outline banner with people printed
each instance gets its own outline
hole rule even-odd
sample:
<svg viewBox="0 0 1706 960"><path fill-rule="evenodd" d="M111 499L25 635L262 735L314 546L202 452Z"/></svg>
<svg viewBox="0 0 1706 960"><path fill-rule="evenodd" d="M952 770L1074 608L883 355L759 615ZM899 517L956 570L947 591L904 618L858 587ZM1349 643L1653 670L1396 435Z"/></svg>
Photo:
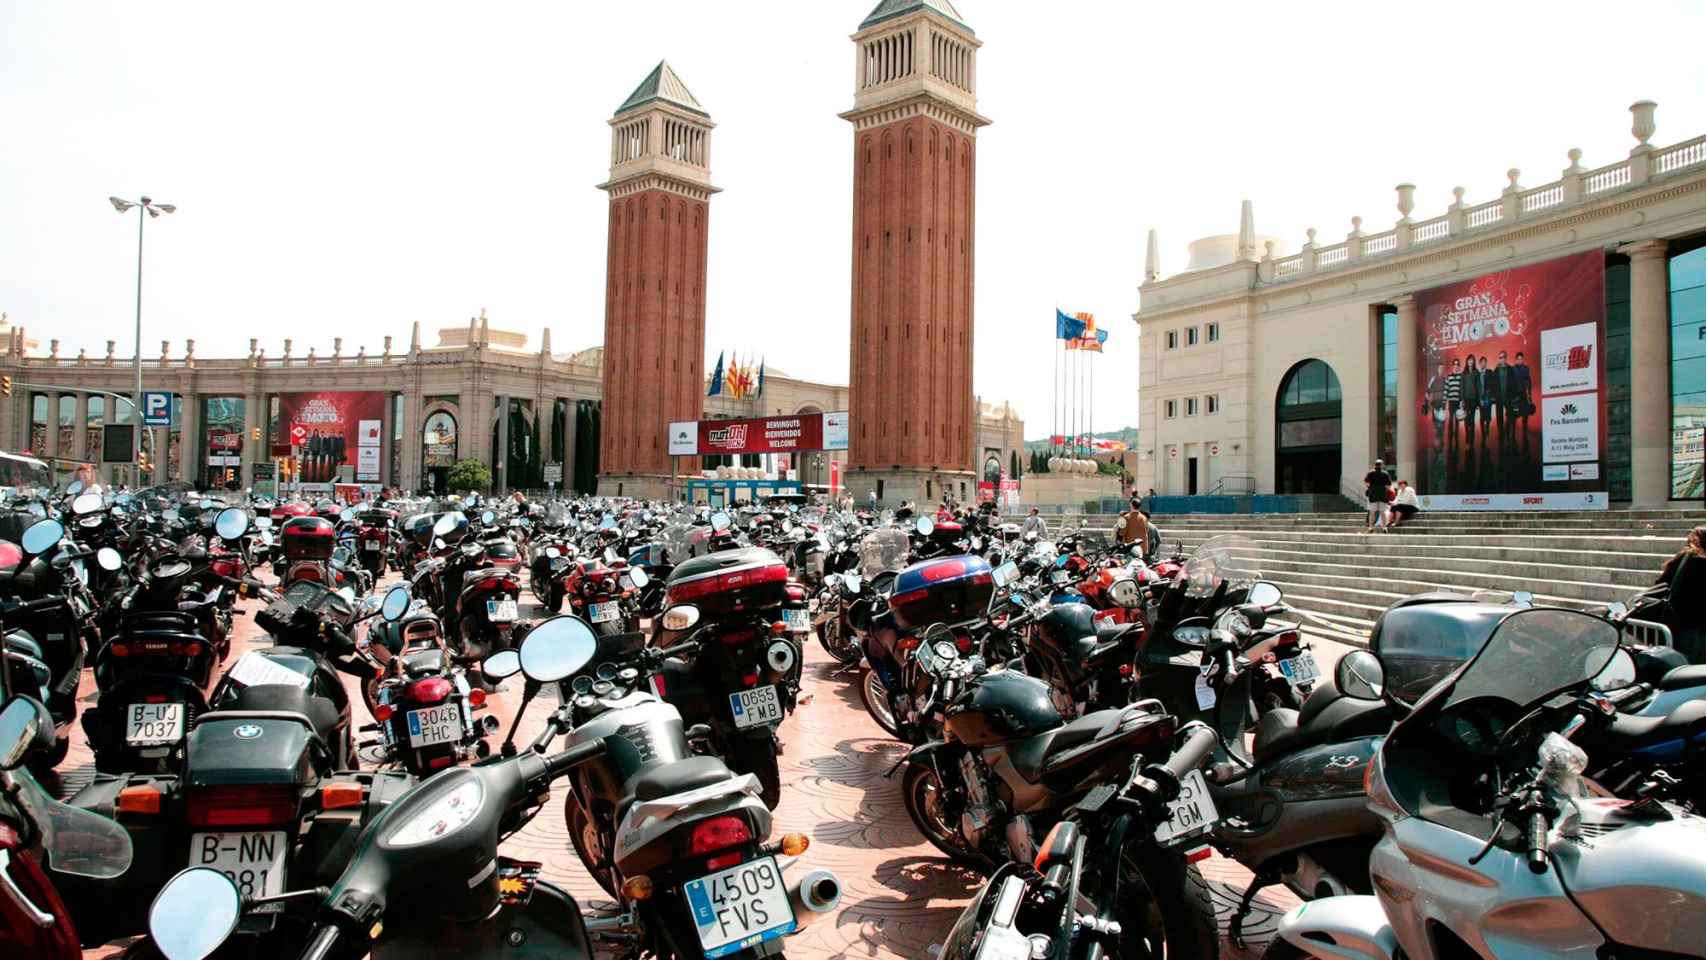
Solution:
<svg viewBox="0 0 1706 960"><path fill-rule="evenodd" d="M323 392L279 394L278 436L273 439L276 445L288 445L296 460L297 479L302 483L323 484L340 480L377 481L379 477L379 442L387 393L372 391L328 391Z"/></svg>
<svg viewBox="0 0 1706 960"><path fill-rule="evenodd" d="M1420 337L1418 480L1422 509L1604 509L1607 505L1604 453L1606 445L1606 405L1604 367L1604 255L1595 251L1507 270L1416 293Z"/></svg>

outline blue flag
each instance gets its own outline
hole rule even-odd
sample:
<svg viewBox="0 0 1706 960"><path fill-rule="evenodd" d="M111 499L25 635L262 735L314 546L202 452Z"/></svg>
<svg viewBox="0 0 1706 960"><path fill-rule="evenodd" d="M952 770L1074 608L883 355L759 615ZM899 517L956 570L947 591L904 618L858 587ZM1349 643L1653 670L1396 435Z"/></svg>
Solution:
<svg viewBox="0 0 1706 960"><path fill-rule="evenodd" d="M758 374L757 383L757 395L761 397L763 395L765 380L765 364L762 359Z"/></svg>
<svg viewBox="0 0 1706 960"><path fill-rule="evenodd" d="M711 378L706 396L716 396L722 394L724 375L724 355L720 352L714 373Z"/></svg>
<svg viewBox="0 0 1706 960"><path fill-rule="evenodd" d="M1075 340L1083 336L1086 326L1084 321L1073 317L1069 317L1057 308L1056 329L1056 338L1064 340Z"/></svg>

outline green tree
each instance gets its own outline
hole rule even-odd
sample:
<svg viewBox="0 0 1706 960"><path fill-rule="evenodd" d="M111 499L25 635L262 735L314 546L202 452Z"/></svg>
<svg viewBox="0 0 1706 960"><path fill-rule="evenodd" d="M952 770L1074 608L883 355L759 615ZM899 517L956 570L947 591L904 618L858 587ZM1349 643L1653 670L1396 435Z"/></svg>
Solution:
<svg viewBox="0 0 1706 960"><path fill-rule="evenodd" d="M462 459L453 463L447 471L447 487L452 492L465 492L470 491L485 492L490 489L492 482L491 473L487 466L477 459Z"/></svg>
<svg viewBox="0 0 1706 960"><path fill-rule="evenodd" d="M1011 479L1019 480L1022 476L1019 453L1016 449L1010 452L1010 467L1009 474Z"/></svg>

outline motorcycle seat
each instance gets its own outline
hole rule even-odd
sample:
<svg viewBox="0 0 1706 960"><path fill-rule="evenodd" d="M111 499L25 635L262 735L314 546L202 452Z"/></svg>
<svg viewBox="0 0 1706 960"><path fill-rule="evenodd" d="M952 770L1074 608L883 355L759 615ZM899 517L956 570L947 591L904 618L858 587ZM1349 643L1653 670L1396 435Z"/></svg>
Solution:
<svg viewBox="0 0 1706 960"><path fill-rule="evenodd" d="M1660 681L1659 686L1661 690L1669 691L1689 688L1699 686L1706 686L1706 664L1692 664L1686 666L1678 667L1666 672Z"/></svg>
<svg viewBox="0 0 1706 960"><path fill-rule="evenodd" d="M654 800L717 784L736 775L718 757L696 756L650 767L637 773L630 782L629 803L623 803L624 808L636 801Z"/></svg>
<svg viewBox="0 0 1706 960"><path fill-rule="evenodd" d="M435 647L424 649L408 651L400 656L402 670L407 676L414 677L443 671L446 667L443 650Z"/></svg>
<svg viewBox="0 0 1706 960"><path fill-rule="evenodd" d="M1683 703L1666 716L1640 716L1620 715L1613 720L1603 733L1614 748L1635 749L1694 737L1706 731L1706 700L1693 700Z"/></svg>
<svg viewBox="0 0 1706 960"><path fill-rule="evenodd" d="M313 694L307 689L289 684L273 684L269 683L242 688L229 700L220 705L220 712L233 711L295 713L306 718L309 726L323 743L331 744L338 740L337 733L341 718L339 708L327 699Z"/></svg>
<svg viewBox="0 0 1706 960"><path fill-rule="evenodd" d="M1321 691L1320 687L1305 703L1302 711L1278 708L1265 712L1257 722L1253 742L1253 755L1257 762L1307 747L1355 737L1380 734L1391 728L1392 720L1390 708L1384 701L1369 701L1340 696L1336 692L1321 706L1311 709L1311 703Z"/></svg>
<svg viewBox="0 0 1706 960"><path fill-rule="evenodd" d="M1123 639L1127 633L1141 626L1137 622L1119 623L1108 621L1096 621L1095 630L1095 639L1104 645L1112 641Z"/></svg>
<svg viewBox="0 0 1706 960"><path fill-rule="evenodd" d="M463 579L463 590L476 583L495 578L506 576L508 572L494 567L484 567L465 572Z"/></svg>
<svg viewBox="0 0 1706 960"><path fill-rule="evenodd" d="M127 611L121 614L119 624L119 633L148 630L180 631L190 633L196 632L199 625L193 614L179 610L162 611L144 610L142 611Z"/></svg>
<svg viewBox="0 0 1706 960"><path fill-rule="evenodd" d="M1009 751L1015 770L1030 783L1039 782L1047 775L1076 765L1089 757L1098 755L1122 742L1128 734L1140 731L1143 725L1137 721L1151 716L1133 706L1092 712L1052 730L1046 731L1014 744Z"/></svg>

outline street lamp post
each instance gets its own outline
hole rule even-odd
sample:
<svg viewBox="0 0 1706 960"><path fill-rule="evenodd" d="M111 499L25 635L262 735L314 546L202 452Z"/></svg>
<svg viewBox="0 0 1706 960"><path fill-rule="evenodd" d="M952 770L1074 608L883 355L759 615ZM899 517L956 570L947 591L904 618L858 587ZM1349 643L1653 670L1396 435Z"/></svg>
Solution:
<svg viewBox="0 0 1706 960"><path fill-rule="evenodd" d="M140 465L141 432L144 428L142 421L142 367L140 358L142 297L144 226L148 218L175 212L175 205L155 202L145 194L137 201L130 201L114 196L109 196L109 201L118 213L125 214L132 208L138 208L138 249L135 320L134 382L133 413L137 419L133 426L133 464ZM140 466L136 482L141 485Z"/></svg>

